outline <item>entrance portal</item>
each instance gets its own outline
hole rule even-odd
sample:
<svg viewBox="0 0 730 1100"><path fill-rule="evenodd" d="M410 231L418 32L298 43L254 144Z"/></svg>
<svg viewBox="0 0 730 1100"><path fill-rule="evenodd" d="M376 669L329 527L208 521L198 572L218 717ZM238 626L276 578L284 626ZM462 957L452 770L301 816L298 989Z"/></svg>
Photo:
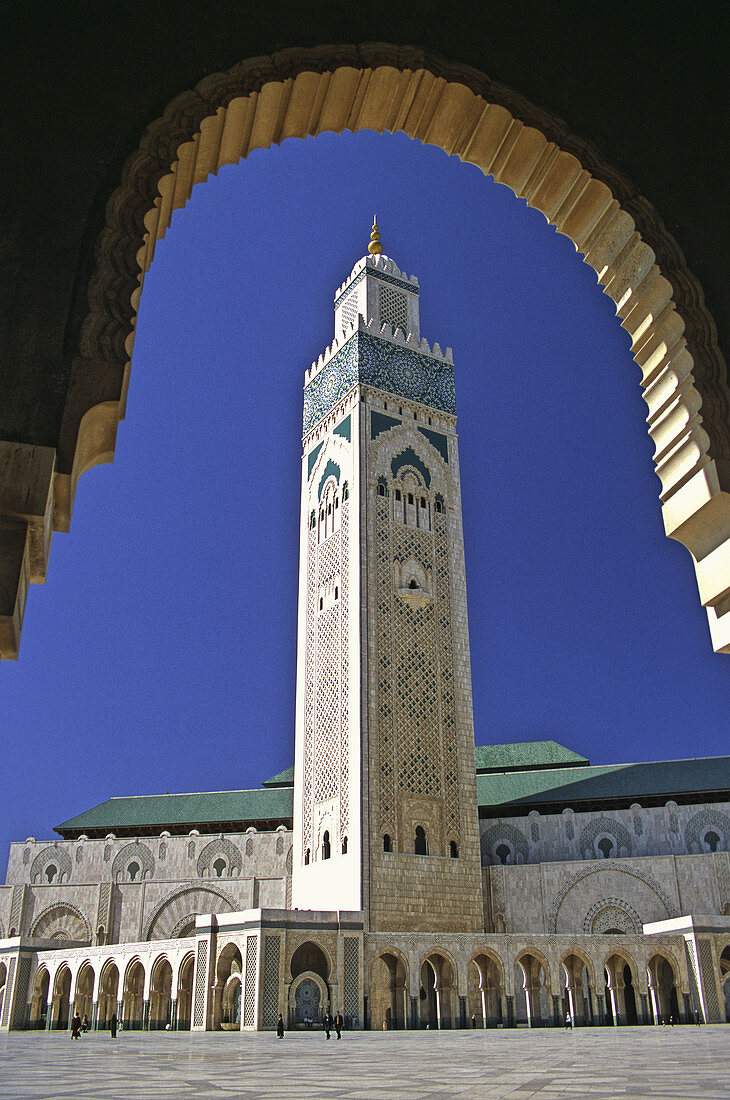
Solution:
<svg viewBox="0 0 730 1100"><path fill-rule="evenodd" d="M303 1026L310 1022L318 1022L320 1009L320 992L318 987L312 979L304 978L295 991L295 1003L294 1022L295 1026Z"/></svg>

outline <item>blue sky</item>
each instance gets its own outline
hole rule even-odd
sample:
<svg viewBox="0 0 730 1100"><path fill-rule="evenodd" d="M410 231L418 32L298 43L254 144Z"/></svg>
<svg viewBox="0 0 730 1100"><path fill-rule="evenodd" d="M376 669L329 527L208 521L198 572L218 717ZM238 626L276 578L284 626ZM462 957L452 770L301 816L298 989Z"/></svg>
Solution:
<svg viewBox="0 0 730 1100"><path fill-rule="evenodd" d="M6 767L2 769L0 851L13 839L52 836L52 826L113 795L252 787L293 761L293 739L300 440L303 373L333 337L332 296L367 246L372 212L377 209L385 252L421 282L421 334L454 350L477 743L555 738L599 763L721 754L726 751L730 658L713 654L688 552L665 538L636 368L611 304L568 240L555 234L540 215L470 166L404 138L364 134L286 142L279 150L260 151L196 189L186 208L176 213L144 286L126 419L119 429L116 463L91 470L80 482L70 534L54 536L47 585L30 590L19 662L0 667Z"/></svg>

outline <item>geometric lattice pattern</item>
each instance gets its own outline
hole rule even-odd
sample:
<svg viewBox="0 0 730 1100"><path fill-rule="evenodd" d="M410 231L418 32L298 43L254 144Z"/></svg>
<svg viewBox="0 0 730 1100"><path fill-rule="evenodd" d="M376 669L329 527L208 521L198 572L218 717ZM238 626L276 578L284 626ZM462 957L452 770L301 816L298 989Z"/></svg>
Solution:
<svg viewBox="0 0 730 1100"><path fill-rule="evenodd" d="M9 962L4 996L2 1017L0 1023L3 1028L7 1027L10 1010L13 994L14 981L16 964L16 958L12 957Z"/></svg>
<svg viewBox="0 0 730 1100"><path fill-rule="evenodd" d="M386 286L379 286L380 322L387 322L392 325L400 327L407 335L408 314L406 294L402 292Z"/></svg>
<svg viewBox="0 0 730 1100"><path fill-rule="evenodd" d="M359 1012L359 948L358 939L347 936L344 940L343 961L343 1008L345 1016L357 1016Z"/></svg>
<svg viewBox="0 0 730 1100"><path fill-rule="evenodd" d="M257 948L258 944L257 936L248 936L246 942L245 985L243 1021L243 1027L254 1027L256 1022L256 976L258 952Z"/></svg>
<svg viewBox="0 0 730 1100"><path fill-rule="evenodd" d="M708 809L698 812L690 818L685 827L685 844L687 852L694 853L711 850L705 839L705 834L710 830L716 835L714 851L725 850L730 846L730 816L720 811Z"/></svg>
<svg viewBox="0 0 730 1100"><path fill-rule="evenodd" d="M31 958L27 955L22 955L18 964L15 986L15 1008L11 1022L11 1027L24 1026L27 1001L27 996L32 963ZM11 997L8 993L8 1005Z"/></svg>
<svg viewBox="0 0 730 1100"><path fill-rule="evenodd" d="M275 1025L278 1018L279 996L280 937L267 934L264 939L263 981L262 1002L262 1026L271 1027Z"/></svg>
<svg viewBox="0 0 730 1100"><path fill-rule="evenodd" d="M342 305L341 316L343 330L354 322L357 316L357 294L352 291Z"/></svg>
<svg viewBox="0 0 730 1100"><path fill-rule="evenodd" d="M702 983L708 1019L710 1021L717 1022L721 1020L720 1008L717 991L717 985L713 960L712 947L710 941L706 939L697 939L700 969L702 977Z"/></svg>
<svg viewBox="0 0 730 1100"><path fill-rule="evenodd" d="M202 940L198 943L196 964L195 995L193 1027L202 1027L205 1021L205 1004L207 980L207 970L208 944L206 940Z"/></svg>
<svg viewBox="0 0 730 1100"><path fill-rule="evenodd" d="M459 843L460 831L454 679L447 522L445 513L436 513L433 532L390 520L391 498L376 496L375 562L376 566L376 631L378 691L378 742L380 773L380 831L395 831L397 792L443 797L447 838ZM421 607L395 594L393 579L396 565L412 561L435 580L435 600Z"/></svg>
<svg viewBox="0 0 730 1100"><path fill-rule="evenodd" d="M24 885L17 885L13 887L12 894L10 921L10 927L15 929L15 934L22 934L21 921L23 904L25 889Z"/></svg>
<svg viewBox="0 0 730 1100"><path fill-rule="evenodd" d="M350 598L349 571L349 499L342 501L341 510L341 635L341 700L340 725L340 836L346 836L349 830L349 647Z"/></svg>
<svg viewBox="0 0 730 1100"><path fill-rule="evenodd" d="M312 849L312 787L314 744L315 682L316 651L315 647L316 629L317 586L316 575L316 532L310 528L308 538L307 561L307 592L304 713L305 717L303 799L303 850Z"/></svg>

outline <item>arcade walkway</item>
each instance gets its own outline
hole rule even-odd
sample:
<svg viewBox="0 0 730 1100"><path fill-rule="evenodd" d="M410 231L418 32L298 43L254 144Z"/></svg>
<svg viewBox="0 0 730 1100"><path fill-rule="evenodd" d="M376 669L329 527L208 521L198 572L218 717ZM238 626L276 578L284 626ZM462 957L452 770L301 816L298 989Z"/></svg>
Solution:
<svg viewBox="0 0 730 1100"><path fill-rule="evenodd" d="M0 1100L128 1100L255 1097L259 1100L356 1100L431 1100L497 1098L553 1100L562 1097L614 1100L618 1097L730 1099L730 1048L726 1025L581 1029L577 1030L343 1033L342 1041L326 1040L322 1032L288 1034L282 1043L272 1033L127 1033L114 1040L104 1033L89 1034L72 1043L67 1033L7 1033L0 1036Z"/></svg>

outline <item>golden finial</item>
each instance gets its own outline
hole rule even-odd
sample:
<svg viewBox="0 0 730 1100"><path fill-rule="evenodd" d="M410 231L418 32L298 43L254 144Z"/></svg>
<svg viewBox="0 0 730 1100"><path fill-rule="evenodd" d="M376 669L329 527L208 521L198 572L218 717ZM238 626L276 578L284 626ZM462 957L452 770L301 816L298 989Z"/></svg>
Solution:
<svg viewBox="0 0 730 1100"><path fill-rule="evenodd" d="M380 255L383 251L383 247L380 241L380 236L377 224L377 215L374 216L372 231L370 237L370 242L368 246L368 252L372 255Z"/></svg>

